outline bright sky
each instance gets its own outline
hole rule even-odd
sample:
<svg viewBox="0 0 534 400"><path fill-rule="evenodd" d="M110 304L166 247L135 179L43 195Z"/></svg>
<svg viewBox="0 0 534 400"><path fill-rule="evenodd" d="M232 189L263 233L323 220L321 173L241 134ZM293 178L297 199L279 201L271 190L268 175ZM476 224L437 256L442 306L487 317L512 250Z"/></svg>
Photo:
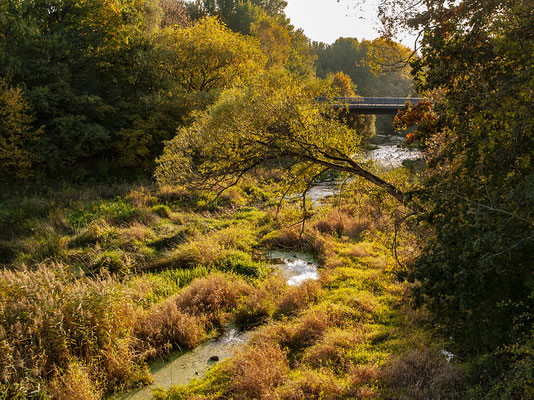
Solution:
<svg viewBox="0 0 534 400"><path fill-rule="evenodd" d="M286 15L290 18L292 24L297 28L302 28L304 32L311 40L332 43L339 37L354 37L359 40L366 39L371 40L379 36L376 29L378 24L377 15L377 6L380 0L285 0L289 3L285 10ZM414 39L410 37L399 41L412 48Z"/></svg>

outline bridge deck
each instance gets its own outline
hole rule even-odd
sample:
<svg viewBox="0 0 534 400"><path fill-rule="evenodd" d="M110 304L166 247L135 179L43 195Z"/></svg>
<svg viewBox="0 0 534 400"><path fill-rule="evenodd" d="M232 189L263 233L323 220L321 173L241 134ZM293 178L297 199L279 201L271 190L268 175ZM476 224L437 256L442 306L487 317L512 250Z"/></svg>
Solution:
<svg viewBox="0 0 534 400"><path fill-rule="evenodd" d="M424 98L414 97L336 97L331 100L333 100L335 108L346 108L349 112L357 114L396 114L398 110L404 107L407 102L415 104ZM318 99L321 101L326 101L326 99Z"/></svg>

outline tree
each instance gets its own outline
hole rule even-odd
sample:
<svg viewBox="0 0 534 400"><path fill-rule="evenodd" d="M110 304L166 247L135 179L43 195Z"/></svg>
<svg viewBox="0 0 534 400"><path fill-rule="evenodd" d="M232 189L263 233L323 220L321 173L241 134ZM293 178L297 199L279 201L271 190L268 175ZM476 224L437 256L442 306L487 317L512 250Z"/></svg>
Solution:
<svg viewBox="0 0 534 400"><path fill-rule="evenodd" d="M187 9L183 2L179 0L160 0L160 6L163 12L163 16L161 22L161 27L164 28L171 26L177 25L181 27L185 27L191 25L191 19L187 12Z"/></svg>
<svg viewBox="0 0 534 400"><path fill-rule="evenodd" d="M183 28L176 28L164 30L154 37L154 55L157 59L159 67L163 70L184 90L194 92L209 92L214 89L227 87L239 80L253 75L264 66L265 60L255 41L237 33L232 32L215 18L211 17L200 20L191 27Z"/></svg>
<svg viewBox="0 0 534 400"><path fill-rule="evenodd" d="M356 131L363 140L367 141L376 134L375 126L376 116L372 115L355 115L346 110L341 109L339 112L341 120ZM327 77L327 80L331 80L334 93L336 96L347 97L355 97L356 95L355 86L349 76L342 72L338 72Z"/></svg>
<svg viewBox="0 0 534 400"><path fill-rule="evenodd" d="M314 50L318 56L317 63L317 74L323 78L332 73L342 72L348 75L358 88L358 94L362 96L398 96L402 97L412 95L412 78L407 60L411 54L410 50L404 46L391 40L377 39L370 41L365 40L361 42L354 38L340 38L330 45L317 42L313 44ZM383 133L394 133L393 124L393 117L385 115L376 117L376 131Z"/></svg>
<svg viewBox="0 0 534 400"><path fill-rule="evenodd" d="M407 109L403 119L422 122L414 137L429 145L427 151L429 172L420 195L428 209L423 218L435 229L435 234L408 275L410 279L418 282L417 297L434 311L436 319L455 340L462 351L484 352L531 334L534 318L534 281L532 273L534 265L534 176L532 164L534 152L533 71L534 37L534 16L529 1L473 0L446 3L432 0L408 22L414 27L425 31L421 44L421 58L412 62L418 89L434 95L434 106L425 105Z"/></svg>
<svg viewBox="0 0 534 400"><path fill-rule="evenodd" d="M395 187L364 169L356 157L361 139L358 133L339 121L337 112L327 105L319 106L313 99L319 94L315 88L304 85L282 70L272 70L250 81L249 85L235 86L222 93L217 102L191 126L179 130L175 138L168 142L163 154L158 160L156 179L163 184L190 184L198 188L222 190L233 184L245 174L266 163L282 162L294 173L294 183L300 187L311 182L319 175L329 169L361 177L380 187L401 202L405 201L404 195Z"/></svg>
<svg viewBox="0 0 534 400"><path fill-rule="evenodd" d="M0 80L0 180L4 181L16 178L26 178L33 174L32 168L35 161L35 155L31 147L38 138L42 131L42 128L35 129L34 124L34 119L30 112L30 108L28 104L22 96L21 90L9 87L5 81Z"/></svg>
<svg viewBox="0 0 534 400"><path fill-rule="evenodd" d="M37 126L45 126L35 147L40 169L46 174L59 174L87 164L98 164L116 155L112 147L114 131L129 123L129 115L138 102L142 79L136 72L136 59L144 41L144 2L137 0L128 0L118 3L111 0L84 1L80 0L50 1L0 1L0 75L5 76L12 86L24 88L24 95L34 112Z"/></svg>
<svg viewBox="0 0 534 400"><path fill-rule="evenodd" d="M284 27L277 23L275 19L271 17L265 16L251 24L251 33L259 40L262 50L267 57L267 68L271 67L282 68L287 64L291 50L291 39L290 32Z"/></svg>

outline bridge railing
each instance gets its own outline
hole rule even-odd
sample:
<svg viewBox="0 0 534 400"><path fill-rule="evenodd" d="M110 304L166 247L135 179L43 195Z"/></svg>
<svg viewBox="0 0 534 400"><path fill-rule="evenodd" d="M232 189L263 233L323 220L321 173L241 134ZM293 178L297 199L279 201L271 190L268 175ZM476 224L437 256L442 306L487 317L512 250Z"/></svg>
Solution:
<svg viewBox="0 0 534 400"><path fill-rule="evenodd" d="M333 97L332 101L337 104L342 104L373 107L380 106L403 106L409 101L413 104L417 103L424 98L416 97Z"/></svg>

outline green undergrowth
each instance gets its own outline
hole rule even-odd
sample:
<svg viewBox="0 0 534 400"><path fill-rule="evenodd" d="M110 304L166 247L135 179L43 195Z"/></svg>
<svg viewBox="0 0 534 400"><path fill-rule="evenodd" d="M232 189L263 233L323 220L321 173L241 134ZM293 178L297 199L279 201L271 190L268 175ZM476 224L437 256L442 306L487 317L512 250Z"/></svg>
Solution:
<svg viewBox="0 0 534 400"><path fill-rule="evenodd" d="M347 196L360 199L311 209L304 227L298 221L300 203L291 203L277 213L277 186L247 180L219 198L190 193L180 187L156 187L137 185L71 189L27 195L17 209L11 198L0 203L0 222L5 230L0 239L0 333L0 392L11 398L66 398L74 392L81 399L101 398L133 386L151 384L148 362L174 351L192 349L222 330L230 322L245 329L256 328L255 336L239 355L213 368L205 379L158 394L160 398L355 398L376 397L433 398L462 388L462 372L439 352L446 345L432 337L426 326L426 313L413 311L408 307L410 287L395 280L396 261L392 258L392 222L397 210L386 212L376 207L377 198L350 188ZM266 249L309 252L321 263L320 279L291 287L264 259ZM404 231L398 236L397 256L403 264L410 263L418 252L413 236Z"/></svg>
<svg viewBox="0 0 534 400"><path fill-rule="evenodd" d="M204 399L221 398L244 399L325 399L392 398L426 399L431 398L461 398L465 388L465 373L455 360L448 362L441 350L447 349L447 343L433 335L427 324L429 316L423 311L413 311L410 305L410 286L397 280L395 272L397 265L392 253L385 218L374 218L369 214L359 214L358 210L345 207L317 212L302 235L297 228L281 228L263 237L265 242L290 249L301 248L313 252L323 265L313 293L295 313L266 312L266 301L249 303L247 315L260 315L263 325L257 329L250 343L232 358L211 369L205 378L194 381L187 386L177 386L167 391L160 389L155 392L156 399ZM398 254L407 262L414 251L409 236L399 242Z"/></svg>
<svg viewBox="0 0 534 400"><path fill-rule="evenodd" d="M79 399L97 398L132 385L151 383L146 362L177 349L191 349L210 337L229 321L233 320L247 298L264 289L262 283L272 275L272 269L261 259L261 230L273 223L271 216L258 205L258 191L267 196L265 189L250 189L258 183L249 180L231 194L207 205L205 196L191 194L180 188L155 188L148 185L111 185L93 188L71 187L33 189L23 192L21 201L15 202L13 194L0 200L0 265L0 393L0 398L62 398L76 392Z"/></svg>

